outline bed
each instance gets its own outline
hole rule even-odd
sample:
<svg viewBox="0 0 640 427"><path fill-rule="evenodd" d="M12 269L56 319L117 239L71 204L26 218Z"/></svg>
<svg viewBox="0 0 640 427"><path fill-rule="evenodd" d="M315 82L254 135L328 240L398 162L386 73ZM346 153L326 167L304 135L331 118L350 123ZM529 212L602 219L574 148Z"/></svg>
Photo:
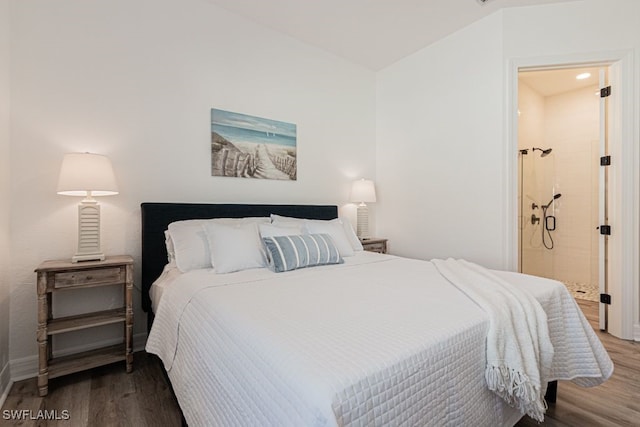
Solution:
<svg viewBox="0 0 640 427"><path fill-rule="evenodd" d="M330 222L338 217L337 206L285 205L255 205L144 203L142 207L142 304L153 323L146 350L160 356L188 425L324 425L514 425L523 415L486 387L487 338L491 333L491 317L433 263L359 251L337 263L276 273L267 268L252 268L220 275L211 268L198 268L178 273L168 260L165 232L171 223L192 219L264 217L274 215ZM513 284L538 301L544 312L554 356L542 381L571 380L587 387L599 384L612 375L612 363L592 329L565 288L557 282L514 273L491 272L497 280Z"/></svg>

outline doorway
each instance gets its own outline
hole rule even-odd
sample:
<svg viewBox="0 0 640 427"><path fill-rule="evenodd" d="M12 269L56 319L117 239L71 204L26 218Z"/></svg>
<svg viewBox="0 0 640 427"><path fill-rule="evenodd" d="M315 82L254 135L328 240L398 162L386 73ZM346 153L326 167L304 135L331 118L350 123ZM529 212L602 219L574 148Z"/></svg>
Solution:
<svg viewBox="0 0 640 427"><path fill-rule="evenodd" d="M638 99L640 87L636 85L637 67L634 50L621 50L539 57L515 58L508 60L507 125L505 184L504 190L508 208L506 235L505 267L515 271L519 267L519 202L518 169L519 165L518 140L520 118L518 114L518 71L526 71L575 68L581 66L608 67L611 94L607 99L608 120L607 127L608 153L611 157L611 165L607 167L608 181L607 218L611 234L607 236L607 271L599 273L605 275L608 284L609 304L600 303L600 319L606 318L602 313L606 311L607 331L615 337L640 341L640 240L640 165L640 147L637 143L640 137L640 128L637 121ZM561 200L569 195L560 188Z"/></svg>
<svg viewBox="0 0 640 427"><path fill-rule="evenodd" d="M606 181L601 179L600 159L606 132L606 111L602 106L601 88L607 80L608 66L592 67L570 67L559 69L519 70L518 77L518 270L523 273L554 279L563 283L576 299L591 301L594 305L600 303L600 294L606 294L606 250L601 243L604 239L598 231L602 223L600 205L606 197ZM606 314L601 312L601 329L606 329Z"/></svg>

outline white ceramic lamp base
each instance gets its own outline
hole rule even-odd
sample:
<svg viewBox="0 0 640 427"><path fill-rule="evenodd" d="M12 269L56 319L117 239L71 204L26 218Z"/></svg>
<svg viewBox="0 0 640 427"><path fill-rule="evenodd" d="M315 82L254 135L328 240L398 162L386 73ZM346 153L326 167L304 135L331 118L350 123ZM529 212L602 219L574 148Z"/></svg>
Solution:
<svg viewBox="0 0 640 427"><path fill-rule="evenodd" d="M361 203L357 209L357 236L362 239L370 238L369 234L368 213L368 208L365 203Z"/></svg>
<svg viewBox="0 0 640 427"><path fill-rule="evenodd" d="M100 237L100 207L94 199L85 199L78 205L78 245L77 252L72 258L72 262L86 261L105 260L105 255L101 252Z"/></svg>

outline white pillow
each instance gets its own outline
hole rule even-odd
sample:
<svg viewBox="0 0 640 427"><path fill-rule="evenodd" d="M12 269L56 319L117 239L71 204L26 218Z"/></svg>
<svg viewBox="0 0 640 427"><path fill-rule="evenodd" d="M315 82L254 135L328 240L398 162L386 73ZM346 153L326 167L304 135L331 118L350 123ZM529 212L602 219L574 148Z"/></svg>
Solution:
<svg viewBox="0 0 640 427"><path fill-rule="evenodd" d="M306 226L309 223L316 223L339 222L342 226L344 230L344 236L348 241L353 251L362 251L363 247L354 230L349 221L345 218L339 218L331 220L322 220L304 219L282 216L274 214L271 214L271 220L273 224L279 225L302 224ZM351 256L349 255L344 255L341 250L341 256ZM339 244L335 242L339 249ZM334 236L331 237L335 240Z"/></svg>
<svg viewBox="0 0 640 427"><path fill-rule="evenodd" d="M167 253L167 257L168 263L176 262L175 261L175 251L173 242L170 234L168 230L164 230L165 240L165 244Z"/></svg>
<svg viewBox="0 0 640 427"><path fill-rule="evenodd" d="M180 271L184 273L196 269L211 268L211 258L207 240L206 234L202 226L207 220L188 220L186 221L179 221L169 224L168 228L174 248L176 265Z"/></svg>
<svg viewBox="0 0 640 427"><path fill-rule="evenodd" d="M270 219L272 224L283 225L304 224L305 221L307 221L306 219L290 217L283 216L275 214L271 214Z"/></svg>
<svg viewBox="0 0 640 427"><path fill-rule="evenodd" d="M211 254L211 263L214 267L216 273L228 273L252 268L267 267L266 255L258 231L258 225L254 222L239 222L235 224L229 224L210 222L202 226L206 233Z"/></svg>
<svg viewBox="0 0 640 427"><path fill-rule="evenodd" d="M291 223L289 224L259 224L259 230L261 238L270 237L283 236L298 235L303 234L303 228L302 224L297 224Z"/></svg>
<svg viewBox="0 0 640 427"><path fill-rule="evenodd" d="M240 218L217 218L206 220L206 221L232 225L240 223L257 223L255 224L265 223L267 224L271 222L270 217L244 217Z"/></svg>
<svg viewBox="0 0 640 427"><path fill-rule="evenodd" d="M203 228L203 224L214 223L228 224L251 223L270 223L270 217L247 217L245 218L225 218L201 219L177 221L169 224L168 230L173 243L176 265L182 273L197 269L212 268L210 251L206 233Z"/></svg>
<svg viewBox="0 0 640 427"><path fill-rule="evenodd" d="M349 220L345 218L339 218L342 222L346 235L354 251L363 251L364 249L360 241Z"/></svg>
<svg viewBox="0 0 640 427"><path fill-rule="evenodd" d="M332 239L341 256L344 257L354 256L354 250L346 235L342 222L338 219L328 221L309 221L305 223L305 229L310 234L328 234Z"/></svg>

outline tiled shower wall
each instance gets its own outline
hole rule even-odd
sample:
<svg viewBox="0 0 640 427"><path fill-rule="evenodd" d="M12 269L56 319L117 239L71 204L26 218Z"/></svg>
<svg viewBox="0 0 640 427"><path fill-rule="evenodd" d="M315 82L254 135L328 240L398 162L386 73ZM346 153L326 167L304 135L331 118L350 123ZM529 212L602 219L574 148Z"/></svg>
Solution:
<svg viewBox="0 0 640 427"><path fill-rule="evenodd" d="M546 97L541 96L521 81L519 88L519 149L539 147L553 149L551 154L541 159L539 150L523 156L523 205L520 237L522 244L521 272L571 282L596 285L598 277L598 217L599 99L596 86ZM551 232L555 247L549 251L542 244L542 219L539 224L531 225L531 214L542 217L542 208L532 209L531 204L546 205L557 192L563 196L554 202L548 213L556 216L556 230Z"/></svg>

